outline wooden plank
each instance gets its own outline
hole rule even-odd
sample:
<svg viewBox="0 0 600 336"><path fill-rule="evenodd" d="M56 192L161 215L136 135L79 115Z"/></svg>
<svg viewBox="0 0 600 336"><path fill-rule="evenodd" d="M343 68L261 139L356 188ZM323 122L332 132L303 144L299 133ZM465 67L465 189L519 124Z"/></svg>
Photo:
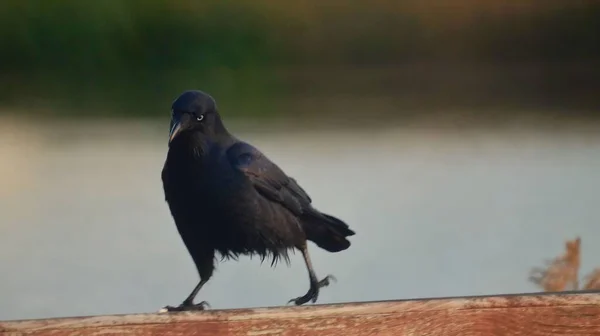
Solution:
<svg viewBox="0 0 600 336"><path fill-rule="evenodd" d="M214 336L229 335L233 336L314 335L395 335L464 336L487 335L600 335L600 291L589 292L539 293L516 295L461 297L335 304L294 307L279 307L250 309L210 310L203 312L166 313L81 317L0 322L0 336L23 335L52 336L125 335L148 336L153 335L176 336L181 335Z"/></svg>

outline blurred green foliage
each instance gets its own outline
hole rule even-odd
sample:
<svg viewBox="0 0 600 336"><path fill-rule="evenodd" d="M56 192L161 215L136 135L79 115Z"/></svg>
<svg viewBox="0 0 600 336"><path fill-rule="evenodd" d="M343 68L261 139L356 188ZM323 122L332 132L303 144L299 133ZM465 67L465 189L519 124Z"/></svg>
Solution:
<svg viewBox="0 0 600 336"><path fill-rule="evenodd" d="M254 96L260 96L270 81L257 69L267 63L270 55L267 34L269 29L256 12L241 5L232 6L224 2L216 2L202 10L190 10L183 6L179 7L167 1L113 1L86 2L74 0L57 1L6 1L1 4L0 19L5 27L0 32L0 64L3 75L1 99L8 104L60 104L64 113L106 113L110 111L138 115L161 113L169 109L169 103L179 91L189 88L208 87L217 95L226 92L248 102Z"/></svg>
<svg viewBox="0 0 600 336"><path fill-rule="evenodd" d="M529 6L512 8L496 0L497 7L481 6L479 2L462 0L455 6L419 6L419 1L343 1L323 3L314 0L298 3L263 0L252 1L112 0L89 2L70 0L53 1L37 0L4 0L0 5L0 17L3 27L0 31L0 103L5 107L22 107L34 111L51 105L53 112L68 115L105 115L148 116L166 113L171 100L182 90L193 88L206 90L215 96L223 108L240 114L267 115L274 113L271 101L293 90L279 70L283 68L336 66L355 67L408 64L419 62L483 62L500 64L510 62L573 62L600 59L600 6L593 2L528 1Z"/></svg>

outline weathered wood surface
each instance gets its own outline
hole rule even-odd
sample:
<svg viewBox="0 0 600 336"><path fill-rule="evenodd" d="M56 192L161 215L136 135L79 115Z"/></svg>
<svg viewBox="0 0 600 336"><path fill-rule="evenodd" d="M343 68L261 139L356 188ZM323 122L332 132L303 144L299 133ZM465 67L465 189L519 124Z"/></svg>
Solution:
<svg viewBox="0 0 600 336"><path fill-rule="evenodd" d="M81 336L96 335L162 335L166 336L187 335L209 336L236 335L258 336L263 335L342 335L346 336L359 335L443 335L447 336L500 335L600 335L600 292L575 293L571 292L559 294L534 294L409 300L287 307L225 310L216 310L194 313L168 313L84 317L0 322L0 335L52 335L56 336L77 335Z"/></svg>

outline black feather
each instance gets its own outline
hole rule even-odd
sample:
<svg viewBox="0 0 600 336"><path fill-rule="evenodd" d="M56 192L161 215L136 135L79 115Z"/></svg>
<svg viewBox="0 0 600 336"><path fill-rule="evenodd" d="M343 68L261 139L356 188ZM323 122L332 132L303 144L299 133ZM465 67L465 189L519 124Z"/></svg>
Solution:
<svg viewBox="0 0 600 336"><path fill-rule="evenodd" d="M272 267L280 260L290 264L289 249L304 249L307 238L328 251L340 251L350 247L350 242L345 238L354 234L343 221L312 208L312 200L293 178L288 176L262 153L249 144L238 140L228 132L221 120L212 97L200 91L188 91L181 95L173 104L173 133L162 175L165 197L182 239L194 261L202 280L210 278L214 269L215 252L221 255L221 260L232 259L237 260L240 255L258 255L262 262L270 258Z"/></svg>

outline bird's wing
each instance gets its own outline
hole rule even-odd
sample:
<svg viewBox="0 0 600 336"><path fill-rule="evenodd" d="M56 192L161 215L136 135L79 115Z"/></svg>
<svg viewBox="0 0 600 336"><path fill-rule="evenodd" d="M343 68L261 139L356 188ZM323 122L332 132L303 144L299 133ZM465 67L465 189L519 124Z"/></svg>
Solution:
<svg viewBox="0 0 600 336"><path fill-rule="evenodd" d="M296 215L300 215L309 208L312 201L308 194L298 184L295 179L287 176L277 165L272 162L263 154L259 150L248 144L243 142L238 142L227 150L227 157L230 163L233 167L247 176L260 194L270 200L281 204Z"/></svg>

